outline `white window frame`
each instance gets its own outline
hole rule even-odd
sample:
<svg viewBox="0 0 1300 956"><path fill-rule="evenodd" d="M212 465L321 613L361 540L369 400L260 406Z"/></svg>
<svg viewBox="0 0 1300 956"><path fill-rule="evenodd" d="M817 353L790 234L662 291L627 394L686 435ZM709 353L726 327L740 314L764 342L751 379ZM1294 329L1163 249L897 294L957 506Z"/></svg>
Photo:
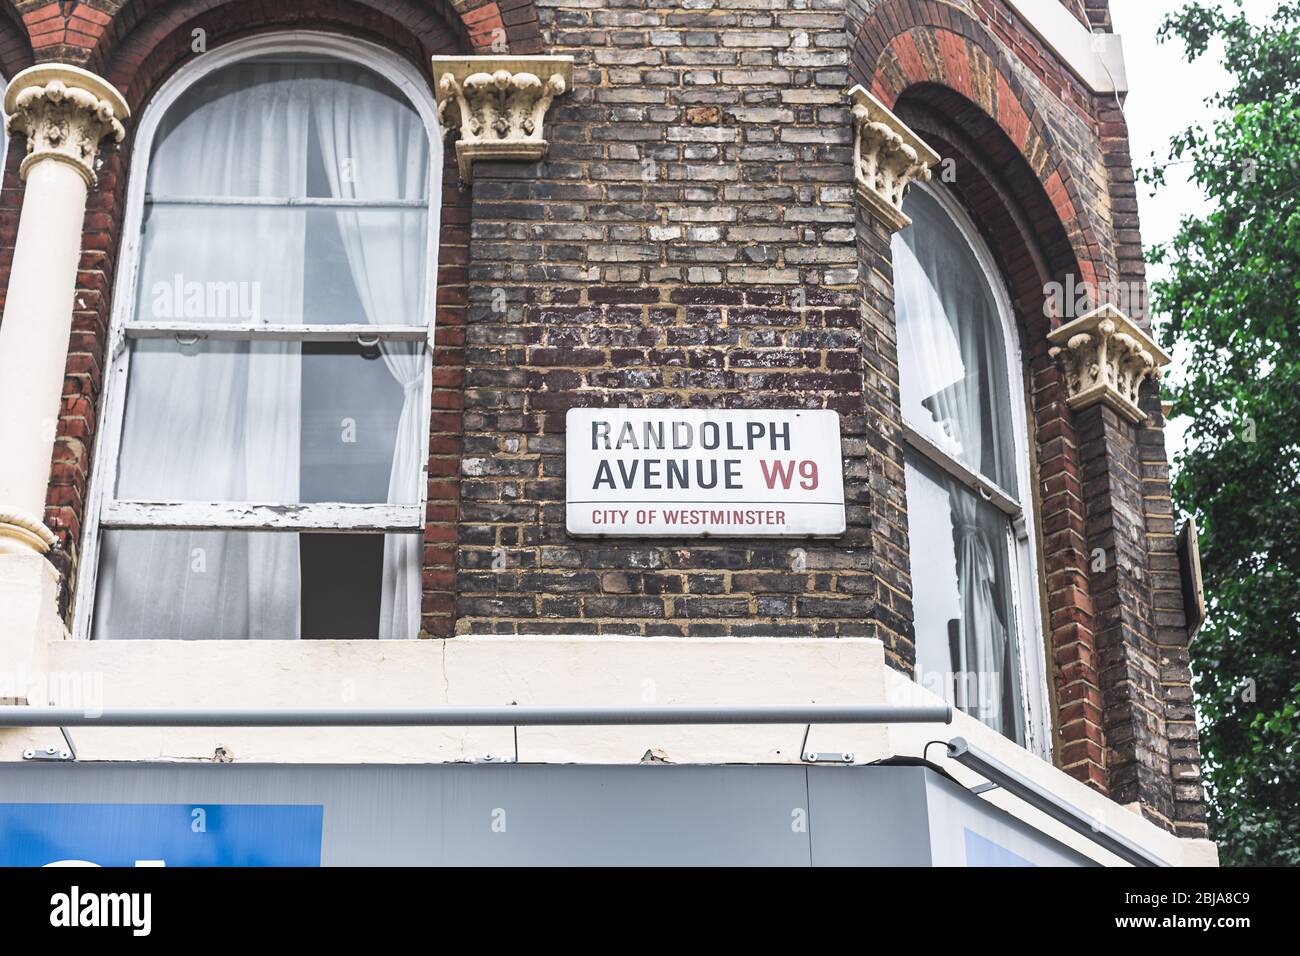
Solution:
<svg viewBox="0 0 1300 956"><path fill-rule="evenodd" d="M416 67L392 51L362 40L318 31L279 31L236 40L198 56L178 70L158 90L141 117L136 132L108 339L108 359L98 423L98 445L89 486L78 584L73 607L72 639L88 640L91 636L103 530L193 530L326 531L362 533L424 533L426 511L438 252L444 145L432 89ZM371 69L399 89L419 115L429 138L428 234L424 300L429 322L423 325L281 325L257 323L134 322L149 164L160 122L186 90L216 71L256 56L306 53L346 60ZM211 339L372 342L376 340L424 342L423 420L419 501L411 504L278 503L270 502L144 502L115 500L131 339L196 337ZM359 205L352 201L302 197L292 204L323 207ZM194 197L150 197L151 202L185 200Z"/></svg>
<svg viewBox="0 0 1300 956"><path fill-rule="evenodd" d="M970 215L946 190L915 182L911 187L922 191L935 200L958 227L992 291L1005 349L1018 498L948 453L904 417L903 436L905 447L977 494L1010 518L1008 544L1013 563L1011 586L1017 652L1020 674L1021 702L1026 718L1026 749L1050 761L1052 754L1052 738L1048 699L1046 648L1041 629L1043 620L1038 572L1036 494L1031 464L1023 358L1015 315L1001 272Z"/></svg>

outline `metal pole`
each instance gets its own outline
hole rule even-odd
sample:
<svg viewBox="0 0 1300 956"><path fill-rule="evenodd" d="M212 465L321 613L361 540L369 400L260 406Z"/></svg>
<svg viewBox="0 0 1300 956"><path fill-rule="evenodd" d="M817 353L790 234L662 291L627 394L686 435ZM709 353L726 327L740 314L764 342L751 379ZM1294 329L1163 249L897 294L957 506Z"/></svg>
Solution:
<svg viewBox="0 0 1300 956"><path fill-rule="evenodd" d="M951 706L830 705L748 706L686 705L661 705L633 707L605 706L573 707L533 706L490 706L403 708L295 708L271 709L139 708L133 707L94 709L32 706L0 706L0 727L152 726L191 727L498 726L657 725L834 724L951 723Z"/></svg>
<svg viewBox="0 0 1300 956"><path fill-rule="evenodd" d="M1136 844L1098 820L1089 816L1029 778L968 743L963 737L957 737L949 741L947 756L974 771L1039 810L1135 866L1170 866L1167 862L1157 855Z"/></svg>

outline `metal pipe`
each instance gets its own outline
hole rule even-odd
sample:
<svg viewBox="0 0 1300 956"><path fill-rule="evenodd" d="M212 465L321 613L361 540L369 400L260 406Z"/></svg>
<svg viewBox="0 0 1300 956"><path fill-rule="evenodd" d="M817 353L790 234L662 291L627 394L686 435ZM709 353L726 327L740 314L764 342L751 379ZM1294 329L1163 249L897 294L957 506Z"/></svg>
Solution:
<svg viewBox="0 0 1300 956"><path fill-rule="evenodd" d="M138 726L205 727L486 726L684 725L951 723L951 706L830 705L746 706L691 705L558 707L550 706L484 706L412 708L294 708L272 709L241 708L219 709L189 708L107 708L97 711L74 707L0 706L0 727Z"/></svg>
<svg viewBox="0 0 1300 956"><path fill-rule="evenodd" d="M947 756L1028 803L1054 819L1136 866L1151 867L1162 867L1171 865L1160 857L1142 848L1114 830L1043 788L1032 780L971 745L963 737L957 737L948 742Z"/></svg>

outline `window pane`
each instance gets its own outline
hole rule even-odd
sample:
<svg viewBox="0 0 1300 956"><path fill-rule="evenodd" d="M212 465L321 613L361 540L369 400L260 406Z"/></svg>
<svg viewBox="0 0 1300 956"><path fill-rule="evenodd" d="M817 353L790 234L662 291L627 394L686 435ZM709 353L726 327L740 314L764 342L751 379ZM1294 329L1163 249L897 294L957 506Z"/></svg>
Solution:
<svg viewBox="0 0 1300 956"><path fill-rule="evenodd" d="M369 639L412 635L385 632L385 611L398 605L405 569L402 552L418 546L418 536L268 532L107 530L103 537L93 632L94 639L171 639L194 640L291 639Z"/></svg>
<svg viewBox="0 0 1300 956"><path fill-rule="evenodd" d="M428 135L417 113L390 83L365 68L343 62L256 59L225 68L196 84L170 109L161 126L149 169L149 194L160 201L150 205L145 219L135 314L138 321L188 320L217 322L427 324L424 297L428 243L428 209L383 203L428 203ZM229 197L280 201L318 196L376 205L357 208L279 207L260 205L168 204L167 197Z"/></svg>
<svg viewBox="0 0 1300 956"><path fill-rule="evenodd" d="M145 216L135 321L145 323L187 322L287 324L427 325L424 303L428 215L424 208L377 208L337 209L289 207L159 205L150 207ZM379 287L384 282L395 282L394 288Z"/></svg>
<svg viewBox="0 0 1300 956"><path fill-rule="evenodd" d="M383 343L368 350L351 343L201 341L184 346L171 339L133 341L116 495L120 499L150 501L245 501L265 503L337 502L410 504L419 502L424 347L419 343Z"/></svg>
<svg viewBox="0 0 1300 956"><path fill-rule="evenodd" d="M966 712L1018 742L1025 742L1025 719L1020 686L1020 670L1012 589L1009 518L965 487L919 459L909 456L906 469L909 545L911 554L918 682Z"/></svg>
<svg viewBox="0 0 1300 956"><path fill-rule="evenodd" d="M248 59L216 71L191 86L168 111L159 127L150 161L148 192L157 196L203 196L281 197L310 195L381 200L426 198L429 155L427 133L416 110L396 87L366 67L340 60L278 56Z"/></svg>
<svg viewBox="0 0 1300 956"><path fill-rule="evenodd" d="M904 206L914 225L895 234L892 245L894 265L903 418L950 454L1012 494L1017 492L1012 410L1003 329L989 280L958 225L932 196L921 189L912 189Z"/></svg>

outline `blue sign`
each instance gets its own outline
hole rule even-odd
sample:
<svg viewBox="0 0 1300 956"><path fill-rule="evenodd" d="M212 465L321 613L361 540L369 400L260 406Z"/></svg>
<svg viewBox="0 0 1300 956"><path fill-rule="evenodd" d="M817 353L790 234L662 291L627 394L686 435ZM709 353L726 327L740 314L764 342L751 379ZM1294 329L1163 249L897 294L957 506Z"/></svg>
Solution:
<svg viewBox="0 0 1300 956"><path fill-rule="evenodd" d="M123 867L146 866L320 866L324 807L317 805L195 804L108 804L0 803L0 866L93 865Z"/></svg>
<svg viewBox="0 0 1300 956"><path fill-rule="evenodd" d="M964 837L966 856L966 866L971 867L1034 867L1034 863L969 829L964 827Z"/></svg>

